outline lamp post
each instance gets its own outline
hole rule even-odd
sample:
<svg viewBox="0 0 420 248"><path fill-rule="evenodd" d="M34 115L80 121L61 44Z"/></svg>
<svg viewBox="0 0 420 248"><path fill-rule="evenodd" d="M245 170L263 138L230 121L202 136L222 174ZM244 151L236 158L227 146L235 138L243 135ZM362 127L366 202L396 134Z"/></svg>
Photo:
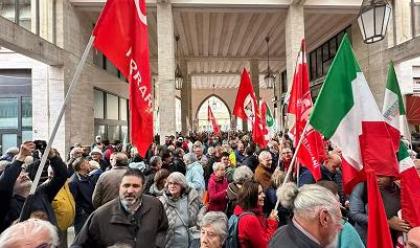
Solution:
<svg viewBox="0 0 420 248"><path fill-rule="evenodd" d="M176 90L181 90L183 86L183 83L184 79L180 68L179 63L177 63L175 73L175 86ZM178 35L175 37L176 41L176 47L177 59L179 59L179 49L178 45L179 41L179 37Z"/></svg>
<svg viewBox="0 0 420 248"><path fill-rule="evenodd" d="M387 0L363 0L358 17L358 23L365 43L368 44L374 43L380 41L384 39L387 31L388 24L391 14L391 6Z"/></svg>
<svg viewBox="0 0 420 248"><path fill-rule="evenodd" d="M266 40L267 46L267 71L265 76L264 79L266 86L268 89L272 89L274 86L275 77L270 67L270 63L269 58L270 54L269 53L269 39L271 39L267 36L265 40Z"/></svg>

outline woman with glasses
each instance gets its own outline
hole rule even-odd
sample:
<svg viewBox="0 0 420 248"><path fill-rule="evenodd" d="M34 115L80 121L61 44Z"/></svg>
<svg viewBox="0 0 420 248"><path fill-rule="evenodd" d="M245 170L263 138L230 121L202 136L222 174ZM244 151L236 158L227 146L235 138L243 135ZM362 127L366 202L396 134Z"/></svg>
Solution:
<svg viewBox="0 0 420 248"><path fill-rule="evenodd" d="M192 248L199 247L199 238L200 234L198 224L198 214L201 203L201 199L197 191L188 186L185 176L179 172L172 172L166 180L164 195L158 198L162 203L164 207L168 220L169 227L167 231L166 238L165 247L178 248Z"/></svg>

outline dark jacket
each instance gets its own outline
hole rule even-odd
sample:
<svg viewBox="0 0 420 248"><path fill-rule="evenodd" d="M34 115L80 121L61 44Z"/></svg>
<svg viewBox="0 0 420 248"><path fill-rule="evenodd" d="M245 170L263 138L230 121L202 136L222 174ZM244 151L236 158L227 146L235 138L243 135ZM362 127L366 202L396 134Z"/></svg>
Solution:
<svg viewBox="0 0 420 248"><path fill-rule="evenodd" d="M343 189L342 176L340 171L338 171L334 173L330 172L323 164L321 167L321 180L331 181L336 183L338 187L338 193L340 197L340 201L343 206L344 204L347 199L343 191ZM305 168L304 169L299 178L299 187L300 187L306 184L312 184L316 182L312 175L311 171Z"/></svg>
<svg viewBox="0 0 420 248"><path fill-rule="evenodd" d="M9 211L12 198L13 194L13 187L16 180L21 172L23 162L16 160L11 164L7 166L3 172L0 177L0 203L1 201L0 208L0 233L7 228L4 221Z"/></svg>
<svg viewBox="0 0 420 248"><path fill-rule="evenodd" d="M86 176L82 176L75 172L70 179L69 186L75 200L76 206L76 216L80 216L85 214L89 214L93 212L94 208L92 201L92 197L95 186L94 182L92 177ZM117 185L114 187L118 187Z"/></svg>
<svg viewBox="0 0 420 248"><path fill-rule="evenodd" d="M272 238L269 244L269 248L320 248L322 247L310 239L302 232L291 222L291 223L285 226L280 227L276 232Z"/></svg>
<svg viewBox="0 0 420 248"><path fill-rule="evenodd" d="M122 243L130 245L130 247L142 248L149 247L164 247L166 231L168 228L168 222L164 208L158 199L147 195L142 195L142 203L140 207L134 215L130 216L121 204L119 198L115 199L99 208L91 214L80 232L75 238L74 243L70 246L74 248L83 247L92 247L99 248L111 246L117 243Z"/></svg>
<svg viewBox="0 0 420 248"><path fill-rule="evenodd" d="M56 224L56 220L54 212L51 203L58 192L62 188L66 181L67 177L67 171L64 162L58 157L54 157L50 159L50 164L54 172L54 177L49 181L39 186L38 187L34 195L31 196L26 199L26 198L16 195L11 199L9 206L9 210L5 219L4 223L6 227L12 224L12 222L19 218L20 215L22 215L22 221L30 218L31 213L37 211L41 211L46 213L50 222L55 225ZM23 207L26 200L27 202L24 210Z"/></svg>
<svg viewBox="0 0 420 248"><path fill-rule="evenodd" d="M254 173L259 163L258 158L255 154L248 156L243 160L242 165L248 166Z"/></svg>

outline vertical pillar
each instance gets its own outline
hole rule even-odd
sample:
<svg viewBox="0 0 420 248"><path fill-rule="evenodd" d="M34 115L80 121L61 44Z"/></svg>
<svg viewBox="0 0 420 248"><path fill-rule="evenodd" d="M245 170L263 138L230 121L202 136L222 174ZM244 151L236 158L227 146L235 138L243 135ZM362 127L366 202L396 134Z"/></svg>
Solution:
<svg viewBox="0 0 420 248"><path fill-rule="evenodd" d="M164 141L164 137L170 135L175 135L176 131L175 104L175 67L174 30L174 26L172 8L171 4L166 2L157 2L157 28L158 50L158 59L159 95L159 112L160 140L162 144Z"/></svg>
<svg viewBox="0 0 420 248"><path fill-rule="evenodd" d="M190 122L191 114L191 86L192 88L191 82L191 78L188 74L188 70L187 63L184 59L181 64L181 69L183 77L184 75L184 80L183 87L181 91L181 112L182 132L187 135L191 128L191 120Z"/></svg>
<svg viewBox="0 0 420 248"><path fill-rule="evenodd" d="M397 0L399 1L394 1L394 6L393 10L394 12L393 17L396 19L393 21L391 18L390 22L394 21L393 22L394 26L395 37L396 41L396 45L400 44L412 38L411 7L411 0ZM392 25L388 26L392 27Z"/></svg>
<svg viewBox="0 0 420 248"><path fill-rule="evenodd" d="M250 72L251 80L258 103L260 98L259 85L259 64L257 60L251 60L250 63Z"/></svg>
<svg viewBox="0 0 420 248"><path fill-rule="evenodd" d="M294 74L295 66L297 58L300 48L301 41L304 37L304 9L302 4L291 4L289 7L286 19L285 35L286 53L287 80L289 87L292 82L292 79Z"/></svg>
<svg viewBox="0 0 420 248"><path fill-rule="evenodd" d="M32 26L35 30L32 31L36 31L36 25L38 25L39 31L39 36L53 43L54 43L54 25L53 23L55 22L54 17L55 5L52 0L41 0L38 7L39 13L39 23L36 23L36 19L31 20L34 22ZM36 13L36 1L32 1L31 4L32 2L35 6L35 10L34 10ZM35 14L34 17L36 17Z"/></svg>

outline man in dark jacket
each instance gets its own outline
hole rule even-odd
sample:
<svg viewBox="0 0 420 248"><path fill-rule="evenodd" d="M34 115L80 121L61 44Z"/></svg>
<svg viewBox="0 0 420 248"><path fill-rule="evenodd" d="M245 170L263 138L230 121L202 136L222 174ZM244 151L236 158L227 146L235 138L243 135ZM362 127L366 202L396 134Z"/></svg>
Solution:
<svg viewBox="0 0 420 248"><path fill-rule="evenodd" d="M168 228L168 222L164 208L158 199L153 197L142 194L144 183L144 176L139 170L129 169L124 175L120 184L119 191L119 197L95 210L90 216L80 232L76 237L74 242L71 247L77 248L80 247L108 247L116 244L125 245L135 248L152 247L164 247L166 231Z"/></svg>
<svg viewBox="0 0 420 248"><path fill-rule="evenodd" d="M4 179L13 180L13 186L11 187L0 184L0 188L5 190L9 189L13 189L13 197L4 200L6 201L1 203L8 207L8 209L3 223L2 228L6 228L12 224L16 220L20 217L22 221L34 216L50 221L54 226L56 223L55 215L52 208L51 203L57 193L65 183L67 178L67 171L64 163L55 149L51 149L48 157L55 176L47 183L39 185L34 195L29 196L29 193L32 183L26 172L21 171L21 165L22 158L28 156L26 153L34 147L32 142L25 142L22 146L19 154L17 158L10 167L6 169L1 178ZM26 206L24 210L23 208L25 201L26 201ZM11 184L10 180L7 184ZM10 168L10 171L5 171ZM3 204L9 202L9 204Z"/></svg>
<svg viewBox="0 0 420 248"><path fill-rule="evenodd" d="M69 186L75 200L76 206L76 215L74 225L76 234L79 232L89 215L93 212L94 208L92 201L92 197L95 186L95 183L92 177L89 176L90 166L88 161L81 157L75 160L72 164L75 172L70 179Z"/></svg>
<svg viewBox="0 0 420 248"><path fill-rule="evenodd" d="M343 191L342 176L340 171L341 165L341 158L338 154L334 153L329 153L328 158L323 165L321 165L321 180L332 181L337 184L338 188L338 193L340 197L340 203L344 206L347 199ZM316 182L312 174L309 170L305 168L301 174L299 178L299 187L300 187L306 184L311 184Z"/></svg>
<svg viewBox="0 0 420 248"><path fill-rule="evenodd" d="M342 228L342 217L340 209L340 205L333 193L327 189L321 186L312 184L310 185L305 185L298 190L295 184L287 184L281 189L284 191L279 194L280 200L285 207L293 207L294 216L292 222L278 229L269 243L269 248L288 248L292 247L309 248L316 248L329 247L332 245L336 245L338 236Z"/></svg>
<svg viewBox="0 0 420 248"><path fill-rule="evenodd" d="M35 149L35 144L32 142L25 142L22 146L15 160L11 164L7 166L3 172L0 177L0 203L1 201L0 208L0 233L9 226L5 223L5 219L9 211L10 207L10 203L12 199L13 195L13 189L16 181L21 173L22 169L22 165L26 157L31 155L33 150ZM30 190L30 184L29 187Z"/></svg>

